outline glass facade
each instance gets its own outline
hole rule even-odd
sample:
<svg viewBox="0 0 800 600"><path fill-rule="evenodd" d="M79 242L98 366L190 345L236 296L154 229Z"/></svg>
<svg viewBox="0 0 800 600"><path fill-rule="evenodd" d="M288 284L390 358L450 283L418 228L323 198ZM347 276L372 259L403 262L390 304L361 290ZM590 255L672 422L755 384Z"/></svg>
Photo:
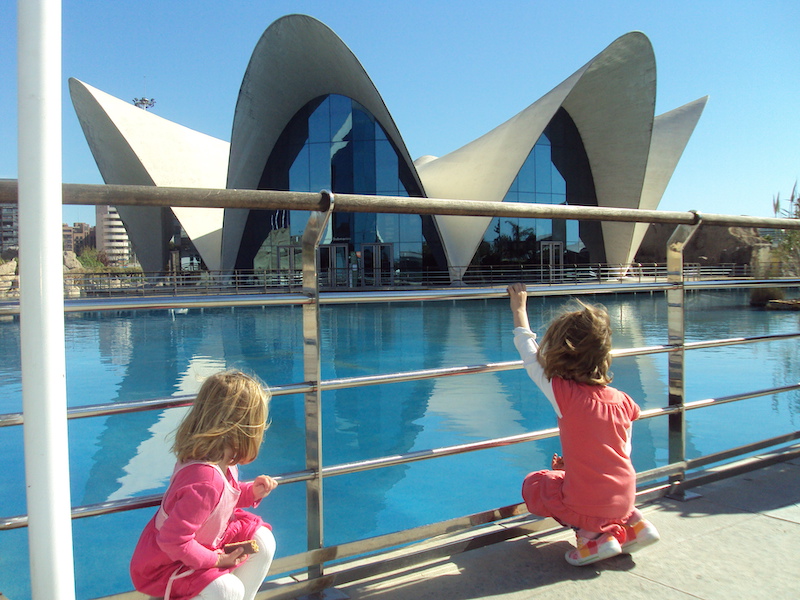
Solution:
<svg viewBox="0 0 800 600"><path fill-rule="evenodd" d="M413 174L375 118L357 102L342 95L327 95L309 102L289 122L266 161L258 189L317 192L329 188L335 193L399 196L423 196ZM320 269L331 285L385 285L394 283L396 274L448 268L439 237L431 216L365 213L334 213L321 241ZM547 265L606 261L599 222L512 218L493 218L470 265L474 266ZM532 149L504 198L505 202L598 205L588 160L578 131L565 109L559 109ZM236 269L296 271L301 268L301 239L309 216L307 211L250 211L237 258Z"/></svg>
<svg viewBox="0 0 800 600"><path fill-rule="evenodd" d="M605 260L599 223L549 219L507 218L492 219L471 265L476 266L492 266L518 264L537 265L601 262ZM560 108L534 146L504 198L504 202L522 202L526 203L598 205L588 161L579 133L568 113Z"/></svg>
<svg viewBox="0 0 800 600"><path fill-rule="evenodd" d="M267 189L317 192L328 188L335 193L398 196L423 196L414 177L379 123L365 108L352 99L339 95L328 95L314 100L298 111L281 135L265 165L258 189ZM321 267L342 275L357 265L367 276L375 278L365 283L386 284L396 271L418 271L428 267L440 269L447 268L440 242L431 217L401 214L334 213L322 240ZM236 265L237 269L299 269L300 240L308 218L308 211L250 211Z"/></svg>

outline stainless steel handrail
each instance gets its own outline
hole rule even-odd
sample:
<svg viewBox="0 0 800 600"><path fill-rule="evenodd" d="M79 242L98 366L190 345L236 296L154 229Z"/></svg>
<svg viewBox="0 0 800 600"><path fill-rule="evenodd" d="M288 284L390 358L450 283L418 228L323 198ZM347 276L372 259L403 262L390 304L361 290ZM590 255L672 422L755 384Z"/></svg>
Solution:
<svg viewBox="0 0 800 600"><path fill-rule="evenodd" d="M451 376L490 373L519 369L523 365L520 360L493 363L437 368L378 375L324 380L319 382L319 388L323 391L432 379L444 376ZM71 419L106 416L189 406L194 398L191 394L166 398L158 398L135 401L87 405L68 409L66 418ZM688 342L684 345L686 349L704 349L741 344L792 339L800 337L800 332L793 333L723 339L698 342ZM612 358L629 357L674 352L678 350L675 346L659 345L655 346L611 350ZM272 396L280 396L311 392L316 387L305 383L293 383L269 387ZM22 425L24 421L22 413L0 413L0 428L8 426ZM692 403L686 403L687 409Z"/></svg>
<svg viewBox="0 0 800 600"><path fill-rule="evenodd" d="M513 203L454 199L385 196L370 196L336 193L336 212L345 212L514 217L660 223L694 225L700 220L697 211L671 211L613 208L590 206ZM62 184L62 202L69 205L120 205L219 208L280 209L315 211L327 211L327 202L320 193L265 190L186 188L130 185ZM793 219L702 213L704 225L735 227L760 227L782 229L800 229L800 220ZM17 180L3 179L0 183L0 203L14 204L18 202Z"/></svg>
<svg viewBox="0 0 800 600"><path fill-rule="evenodd" d="M541 430L486 440L411 452L402 454L340 464L321 468L320 473L323 478L357 473L365 471L476 451L495 448L556 437L559 433L556 427ZM142 497L111 501L73 508L72 515L74 519L113 513L142 508L157 506L162 498L162 493ZM689 411L751 398L800 390L800 382L794 384L716 398L700 400L686 403L683 410ZM284 473L274 477L281 484L294 483L311 480L314 476L312 469L290 473ZM640 411L640 420L648 419L677 413L681 408L668 406ZM23 515L0 519L0 531L27 526L27 518ZM640 473L641 481L648 481L647 473L671 473L680 470L674 463L651 471ZM521 361L515 361L514 368L522 368ZM708 464L696 459L695 464ZM452 374L457 375L466 373L457 372ZM783 435L779 440L784 441ZM510 366L510 362L503 365ZM795 432L799 437L800 432Z"/></svg>

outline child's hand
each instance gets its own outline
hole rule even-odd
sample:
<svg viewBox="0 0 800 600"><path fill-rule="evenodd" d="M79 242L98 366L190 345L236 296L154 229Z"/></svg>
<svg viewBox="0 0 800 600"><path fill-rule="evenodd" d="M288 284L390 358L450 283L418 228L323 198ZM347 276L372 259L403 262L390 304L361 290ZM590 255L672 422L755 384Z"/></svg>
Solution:
<svg viewBox="0 0 800 600"><path fill-rule="evenodd" d="M230 553L224 553L220 549L215 567L221 569L225 568L236 567L248 559L248 555L244 554L244 548L238 548Z"/></svg>
<svg viewBox="0 0 800 600"><path fill-rule="evenodd" d="M277 487L278 483L276 480L271 477L264 475L260 475L255 478L252 489L254 496L257 500L264 498Z"/></svg>
<svg viewBox="0 0 800 600"><path fill-rule="evenodd" d="M563 458L556 453L554 453L551 463L551 470L564 470L564 463Z"/></svg>
<svg viewBox="0 0 800 600"><path fill-rule="evenodd" d="M521 283L515 283L508 286L507 290L509 294L511 309L514 319L514 326L529 328L529 325L526 311L527 297L527 288L525 284Z"/></svg>

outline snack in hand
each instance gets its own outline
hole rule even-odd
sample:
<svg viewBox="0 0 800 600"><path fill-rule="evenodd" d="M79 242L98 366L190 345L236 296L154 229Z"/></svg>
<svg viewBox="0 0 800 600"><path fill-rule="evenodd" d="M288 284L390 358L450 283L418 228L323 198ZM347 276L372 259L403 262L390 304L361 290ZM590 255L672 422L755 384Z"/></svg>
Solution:
<svg viewBox="0 0 800 600"><path fill-rule="evenodd" d="M259 548L257 542L254 540L244 540L246 541L237 542L226 544L223 547L224 552L228 554L239 548L244 548L244 554L253 554L258 552Z"/></svg>

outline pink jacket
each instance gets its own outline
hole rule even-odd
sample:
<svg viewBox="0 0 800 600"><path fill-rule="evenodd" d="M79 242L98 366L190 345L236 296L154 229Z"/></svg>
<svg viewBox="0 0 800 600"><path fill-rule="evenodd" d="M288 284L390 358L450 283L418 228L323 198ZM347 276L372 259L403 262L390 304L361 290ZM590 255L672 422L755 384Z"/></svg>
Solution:
<svg viewBox="0 0 800 600"><path fill-rule="evenodd" d="M219 569L215 567L219 549L226 543L251 539L258 527L265 525L261 518L241 508L258 505L252 493L252 483L238 483L238 469L234 466L228 468L226 473L215 463L189 462L177 464L168 489L156 514L146 525L132 556L130 570L132 581L138 591L154 596L165 596L165 600L185 600L195 596L212 581L233 569Z"/></svg>

